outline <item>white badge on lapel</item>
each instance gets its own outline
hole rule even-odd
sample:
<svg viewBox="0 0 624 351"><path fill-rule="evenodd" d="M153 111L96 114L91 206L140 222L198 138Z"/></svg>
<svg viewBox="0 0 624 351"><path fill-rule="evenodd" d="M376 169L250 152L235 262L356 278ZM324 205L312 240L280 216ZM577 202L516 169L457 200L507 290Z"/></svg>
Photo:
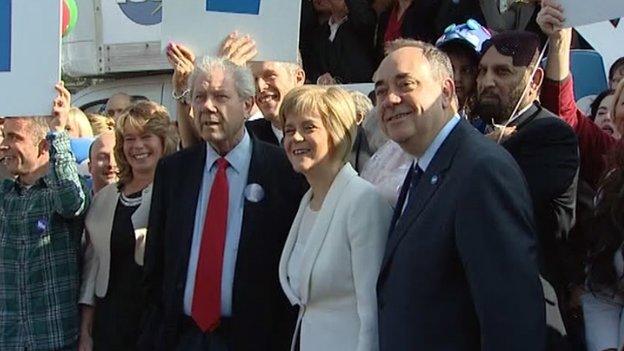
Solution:
<svg viewBox="0 0 624 351"><path fill-rule="evenodd" d="M251 202L257 203L263 200L265 196L265 192L261 185L256 183L252 183L247 185L244 190L244 195L247 200Z"/></svg>

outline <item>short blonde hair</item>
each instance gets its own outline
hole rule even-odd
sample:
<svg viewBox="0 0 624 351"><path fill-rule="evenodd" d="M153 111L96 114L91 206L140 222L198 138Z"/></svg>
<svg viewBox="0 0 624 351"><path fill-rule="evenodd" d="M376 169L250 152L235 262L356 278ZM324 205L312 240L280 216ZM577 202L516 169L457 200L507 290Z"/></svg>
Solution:
<svg viewBox="0 0 624 351"><path fill-rule="evenodd" d="M356 110L354 102L349 93L340 88L334 87L327 87L312 85L303 86L295 88L286 95L280 109L279 115L283 126L286 122L286 116L293 114L300 115L312 113L318 115L321 119L330 137L331 150L344 162L347 162L357 133L356 114Z"/></svg>
<svg viewBox="0 0 624 351"><path fill-rule="evenodd" d="M115 132L116 142L114 148L114 153L119 170L119 185L127 184L132 178L132 169L125 156L123 150L123 144L125 127L130 127L145 132L152 133L160 138L163 146L163 157L176 151L177 143L177 136L173 126L169 119L169 115L165 107L150 101L141 101L132 105L124 111L117 121Z"/></svg>
<svg viewBox="0 0 624 351"><path fill-rule="evenodd" d="M87 114L87 117L91 125L93 132L95 136L99 135L107 131L113 131L115 128L115 120L111 117L98 114Z"/></svg>

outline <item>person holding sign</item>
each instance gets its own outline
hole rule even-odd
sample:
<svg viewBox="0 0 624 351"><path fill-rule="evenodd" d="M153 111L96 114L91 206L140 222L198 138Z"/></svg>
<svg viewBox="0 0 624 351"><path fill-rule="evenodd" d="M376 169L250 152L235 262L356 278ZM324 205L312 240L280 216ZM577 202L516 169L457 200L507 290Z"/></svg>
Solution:
<svg viewBox="0 0 624 351"><path fill-rule="evenodd" d="M79 321L78 300L80 281L79 257L84 214L89 206L89 192L79 178L65 127L68 119L70 104L70 92L60 83L55 86L57 93L51 117L6 117L4 124L4 139L1 145L7 168L17 178L5 180L0 185L1 210L0 223L0 334L0 350L75 350L77 345Z"/></svg>

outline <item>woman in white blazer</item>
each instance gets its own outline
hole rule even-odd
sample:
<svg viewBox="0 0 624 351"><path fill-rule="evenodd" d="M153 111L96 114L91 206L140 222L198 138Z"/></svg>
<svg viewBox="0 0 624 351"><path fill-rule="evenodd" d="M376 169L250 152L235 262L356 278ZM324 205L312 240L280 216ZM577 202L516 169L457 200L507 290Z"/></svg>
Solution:
<svg viewBox="0 0 624 351"><path fill-rule="evenodd" d="M283 250L279 267L279 277L283 290L292 304L299 305L299 313L292 343L293 351L297 343L301 351L369 351L378 349L376 283L392 213L391 205L376 192L372 185L359 177L347 160L356 134L355 107L349 94L336 87L304 86L293 90L286 97L279 112L284 126L284 148L295 171L304 174L311 189L304 195Z"/></svg>
<svg viewBox="0 0 624 351"><path fill-rule="evenodd" d="M116 143L114 151L119 169L119 181L102 188L94 198L85 220L85 231L87 239L83 270L80 299L82 306L82 315L79 351L100 350L134 350L138 336L143 303L142 290L139 285L141 281L144 249L151 198L151 189L157 162L163 156L175 151L176 140L165 108L152 102L139 102L124 112L120 117L115 131Z"/></svg>

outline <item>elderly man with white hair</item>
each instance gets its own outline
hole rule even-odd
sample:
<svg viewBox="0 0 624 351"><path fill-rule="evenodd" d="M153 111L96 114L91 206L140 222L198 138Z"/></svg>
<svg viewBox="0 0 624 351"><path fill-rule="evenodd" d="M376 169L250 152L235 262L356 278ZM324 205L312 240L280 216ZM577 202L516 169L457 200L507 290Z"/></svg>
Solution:
<svg viewBox="0 0 624 351"><path fill-rule="evenodd" d="M222 58L205 57L198 60L188 80L189 93L196 128L203 141L160 161L156 172L148 230L150 234L146 242L145 266L149 308L140 348L144 350L287 350L296 315L281 292L277 274L279 257L303 191L302 180L295 174L281 149L250 137L244 126L252 108L255 89L253 77L249 69Z"/></svg>

